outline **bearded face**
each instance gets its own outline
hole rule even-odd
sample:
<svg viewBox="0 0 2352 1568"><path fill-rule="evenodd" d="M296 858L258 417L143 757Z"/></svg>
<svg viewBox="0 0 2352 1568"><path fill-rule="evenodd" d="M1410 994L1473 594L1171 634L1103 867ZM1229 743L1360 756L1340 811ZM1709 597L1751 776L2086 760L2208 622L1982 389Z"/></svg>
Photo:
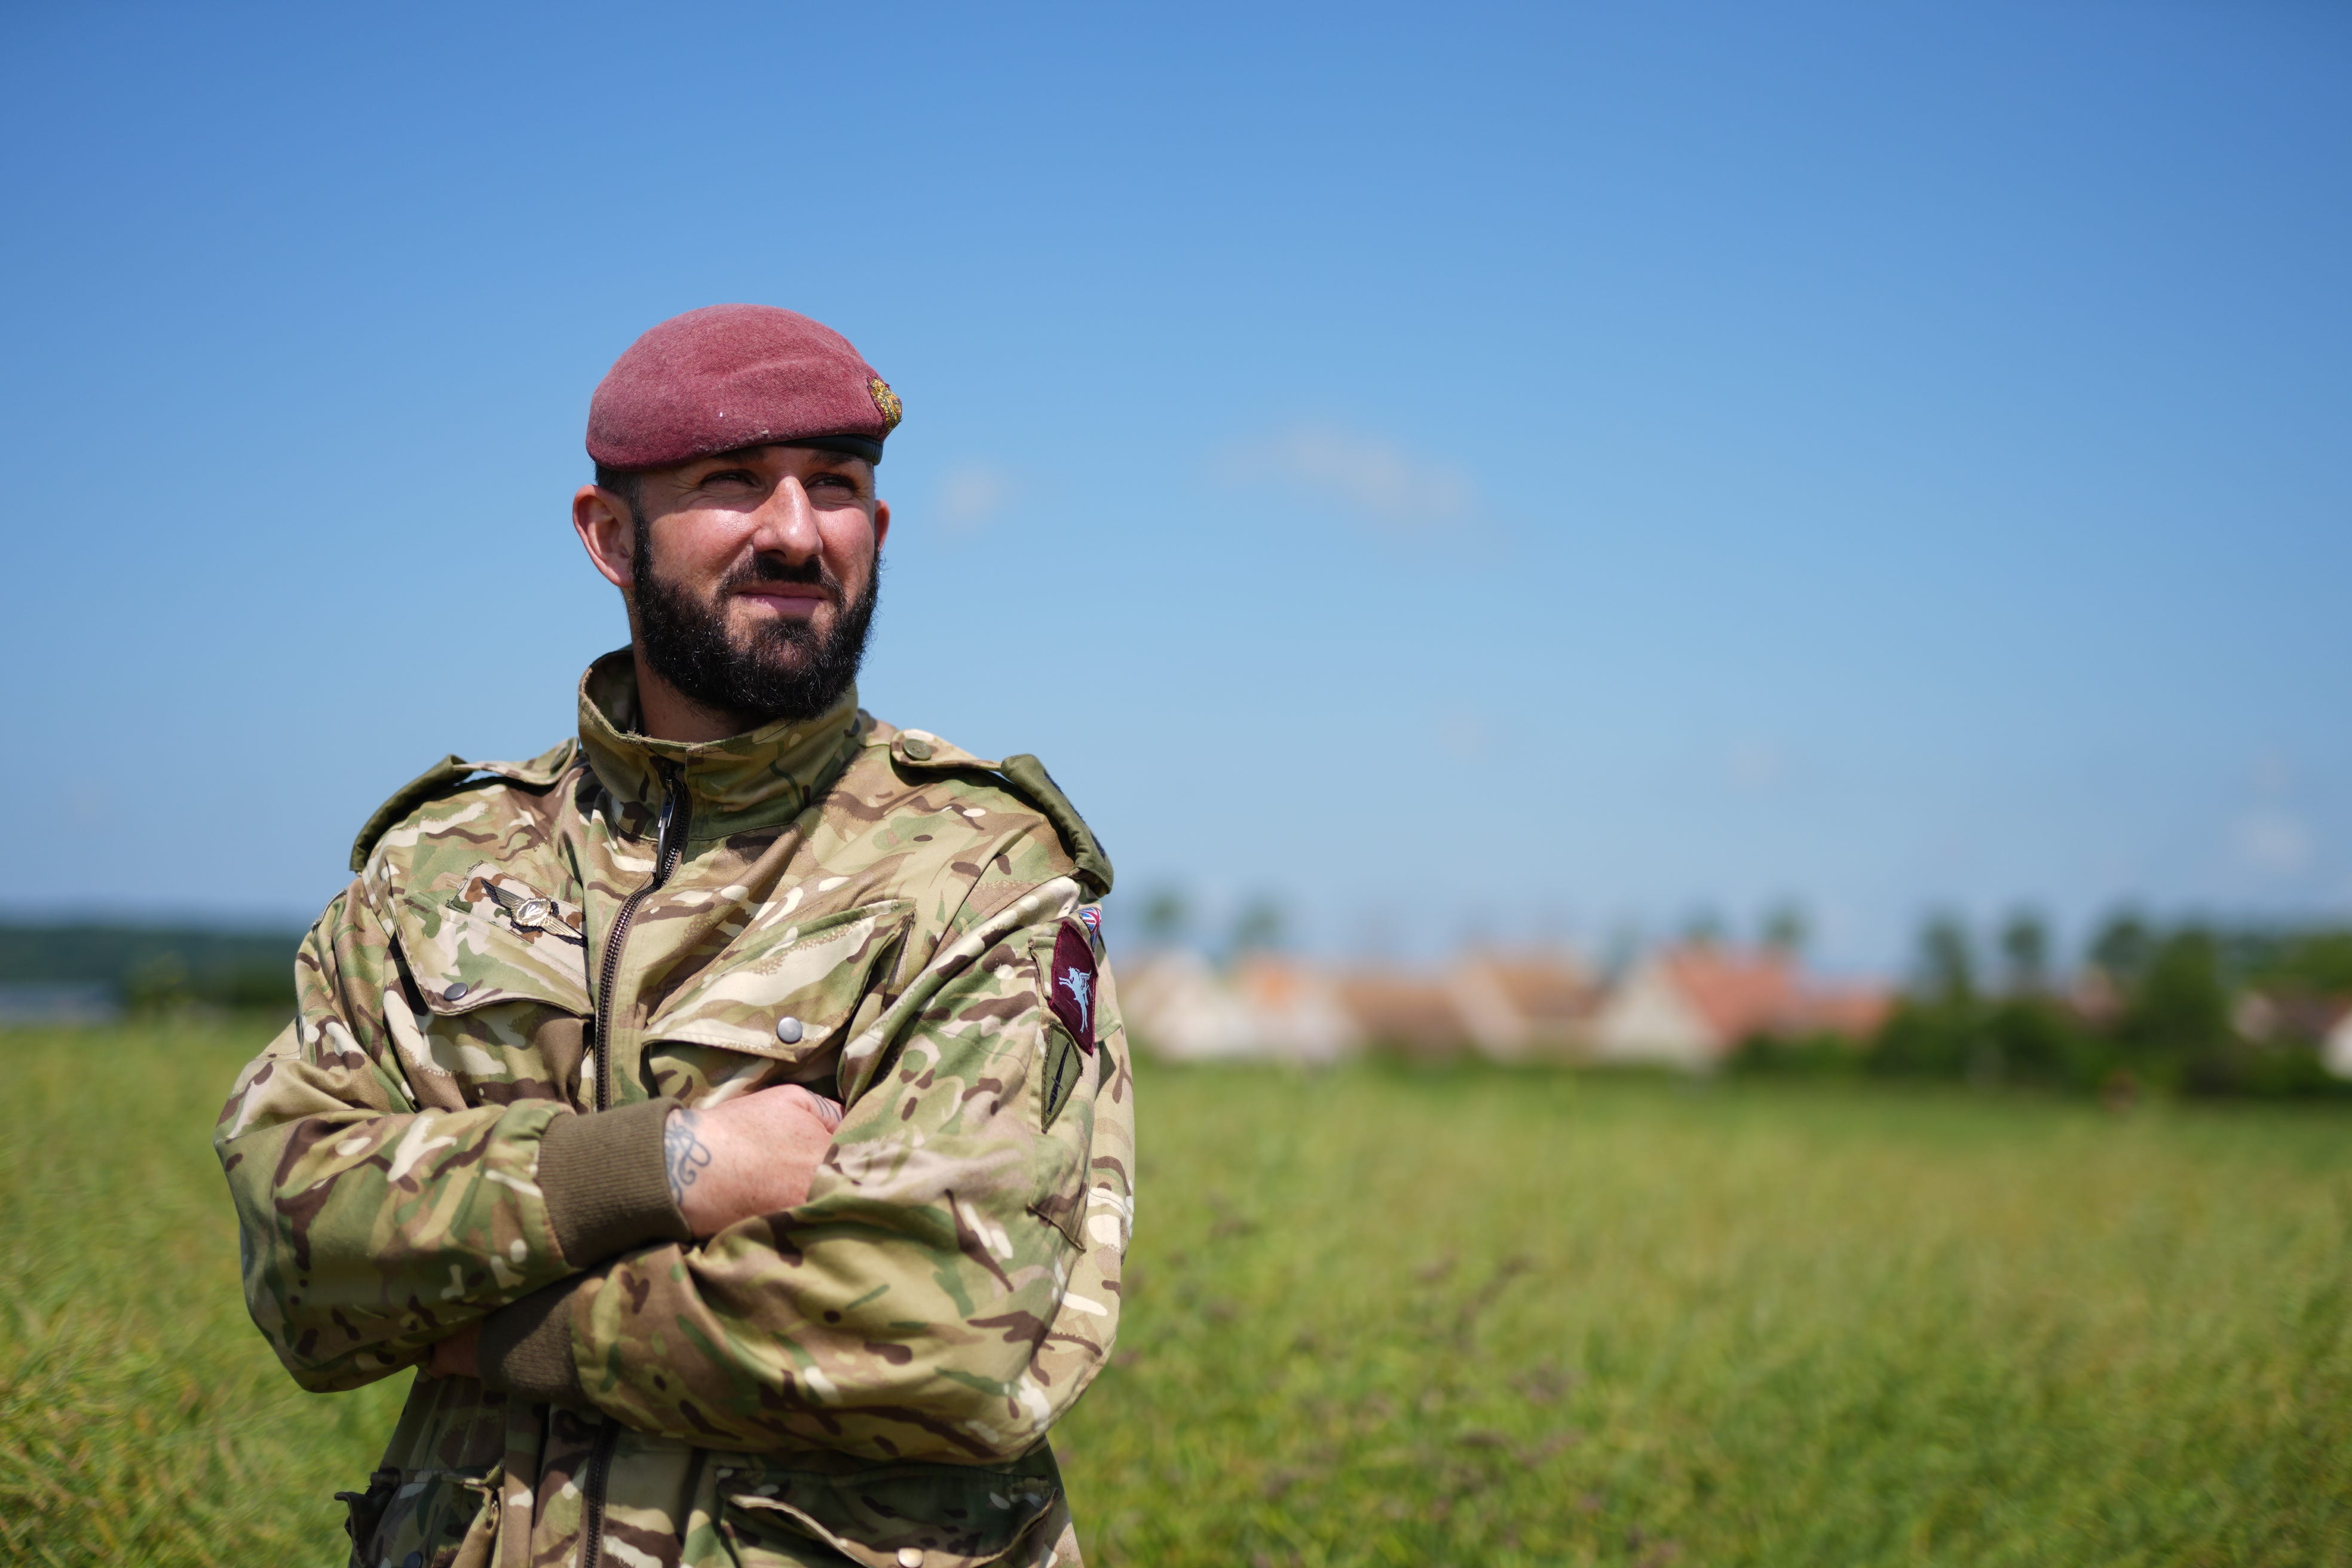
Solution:
<svg viewBox="0 0 2352 1568"><path fill-rule="evenodd" d="M757 552L705 589L670 574L655 548L650 521L639 510L635 521L635 634L641 654L652 670L698 707L760 724L811 719L833 707L851 687L859 670L878 595L878 549L866 563L862 589L852 595L821 555L795 563L778 553ZM730 608L767 588L814 592L822 600L813 615L794 618L730 615Z"/></svg>

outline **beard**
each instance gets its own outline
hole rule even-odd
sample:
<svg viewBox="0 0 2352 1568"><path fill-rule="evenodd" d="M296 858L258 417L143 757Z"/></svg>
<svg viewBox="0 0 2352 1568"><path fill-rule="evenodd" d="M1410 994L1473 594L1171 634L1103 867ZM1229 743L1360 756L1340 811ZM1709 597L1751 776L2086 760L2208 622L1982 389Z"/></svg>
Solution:
<svg viewBox="0 0 2352 1568"><path fill-rule="evenodd" d="M859 670L878 594L878 552L864 591L853 601L846 598L838 579L816 558L796 567L773 555L761 555L728 574L709 604L661 574L652 553L649 526L641 515L635 526L636 637L647 666L698 707L761 723L811 720L833 707L848 691ZM829 632L820 633L814 620L781 618L763 621L741 642L731 637L720 609L729 593L759 584L789 584L823 586L837 611Z"/></svg>

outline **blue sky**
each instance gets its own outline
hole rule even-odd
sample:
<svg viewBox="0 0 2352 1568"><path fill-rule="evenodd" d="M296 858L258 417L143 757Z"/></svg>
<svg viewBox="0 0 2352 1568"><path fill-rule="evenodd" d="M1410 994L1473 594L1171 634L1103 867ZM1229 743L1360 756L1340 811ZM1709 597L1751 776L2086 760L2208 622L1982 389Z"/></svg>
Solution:
<svg viewBox="0 0 2352 1568"><path fill-rule="evenodd" d="M567 732L578 668L625 632L564 523L590 388L635 332L677 310L738 299L791 305L843 329L906 398L882 479L897 510L866 704L986 753L1039 752L1114 850L1124 892L1181 883L1212 926L1254 892L1282 897L1307 945L1432 951L1464 939L1610 938L1801 900L1833 966L1895 965L1923 910L2041 906L2073 931L2116 901L2253 916L2352 911L2352 13L2325 4L2124 4L1090 8L807 7L11 8L0 136L11 240L0 252L1 399L13 493L0 634L15 691L0 908L306 919L340 884L348 837L383 795L440 754L528 755Z"/></svg>

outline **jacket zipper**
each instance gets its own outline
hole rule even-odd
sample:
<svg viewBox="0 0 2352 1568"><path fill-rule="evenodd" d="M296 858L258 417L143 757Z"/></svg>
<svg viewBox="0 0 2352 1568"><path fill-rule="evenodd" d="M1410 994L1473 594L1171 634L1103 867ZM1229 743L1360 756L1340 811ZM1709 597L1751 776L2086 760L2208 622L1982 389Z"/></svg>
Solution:
<svg viewBox="0 0 2352 1568"><path fill-rule="evenodd" d="M688 796L677 763L658 763L665 783L665 795L658 816L656 867L650 879L626 899L616 914L606 943L596 995L593 1109L601 1112L611 1108L612 1079L611 1053L609 1049L611 999L618 977L625 944L641 902L664 885L682 859L690 814Z"/></svg>
<svg viewBox="0 0 2352 1568"><path fill-rule="evenodd" d="M677 763L657 763L666 789L657 821L655 869L649 880L624 900L608 935L593 1015L595 1056L594 1110L601 1111L610 1109L612 1089L610 1036L611 1001L619 973L624 946L640 904L666 883L682 859L690 816L690 802ZM600 1568L609 1470L618 1437L619 1425L608 1418L597 1436L584 1479L581 1568Z"/></svg>
<svg viewBox="0 0 2352 1568"><path fill-rule="evenodd" d="M583 1537L581 1568L599 1568L609 1471L617 1440L618 1424L609 1420L598 1434L591 1455L583 1490Z"/></svg>

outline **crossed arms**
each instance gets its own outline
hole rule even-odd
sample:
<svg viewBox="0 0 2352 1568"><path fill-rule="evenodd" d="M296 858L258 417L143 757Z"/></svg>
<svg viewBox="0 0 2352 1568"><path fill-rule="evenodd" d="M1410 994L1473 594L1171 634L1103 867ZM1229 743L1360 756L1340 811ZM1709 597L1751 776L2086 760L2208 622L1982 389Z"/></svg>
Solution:
<svg viewBox="0 0 2352 1568"><path fill-rule="evenodd" d="M813 1182L845 1112L841 1104L798 1085L781 1085L742 1096L705 1112L682 1106L668 1110L663 1127L663 1164L670 1198L696 1241L715 1236L740 1221L795 1209L807 1200ZM481 1377L479 1320L433 1343L425 1370L436 1377Z"/></svg>
<svg viewBox="0 0 2352 1568"><path fill-rule="evenodd" d="M1124 1245L1126 1079L1102 1052L1059 1117L1040 1117L1045 1032L1034 951L1054 922L1013 923L939 974L833 1129L818 1097L794 1088L764 1090L687 1116L656 1101L586 1117L540 1093L460 1080L396 1038L408 992L396 949L361 884L334 902L302 947L299 1019L245 1072L215 1138L239 1212L248 1307L290 1372L311 1389L352 1387L409 1366L483 1378L494 1390L587 1405L641 1430L726 1448L818 1446L870 1456L987 1461L1022 1453L1084 1386L1116 1328L1116 1285L1066 1300ZM511 1049L486 1029L449 1053L461 1064ZM1117 1168L1117 1191L1087 1187L1107 1160ZM1107 1205L1111 1230L1084 1229Z"/></svg>

